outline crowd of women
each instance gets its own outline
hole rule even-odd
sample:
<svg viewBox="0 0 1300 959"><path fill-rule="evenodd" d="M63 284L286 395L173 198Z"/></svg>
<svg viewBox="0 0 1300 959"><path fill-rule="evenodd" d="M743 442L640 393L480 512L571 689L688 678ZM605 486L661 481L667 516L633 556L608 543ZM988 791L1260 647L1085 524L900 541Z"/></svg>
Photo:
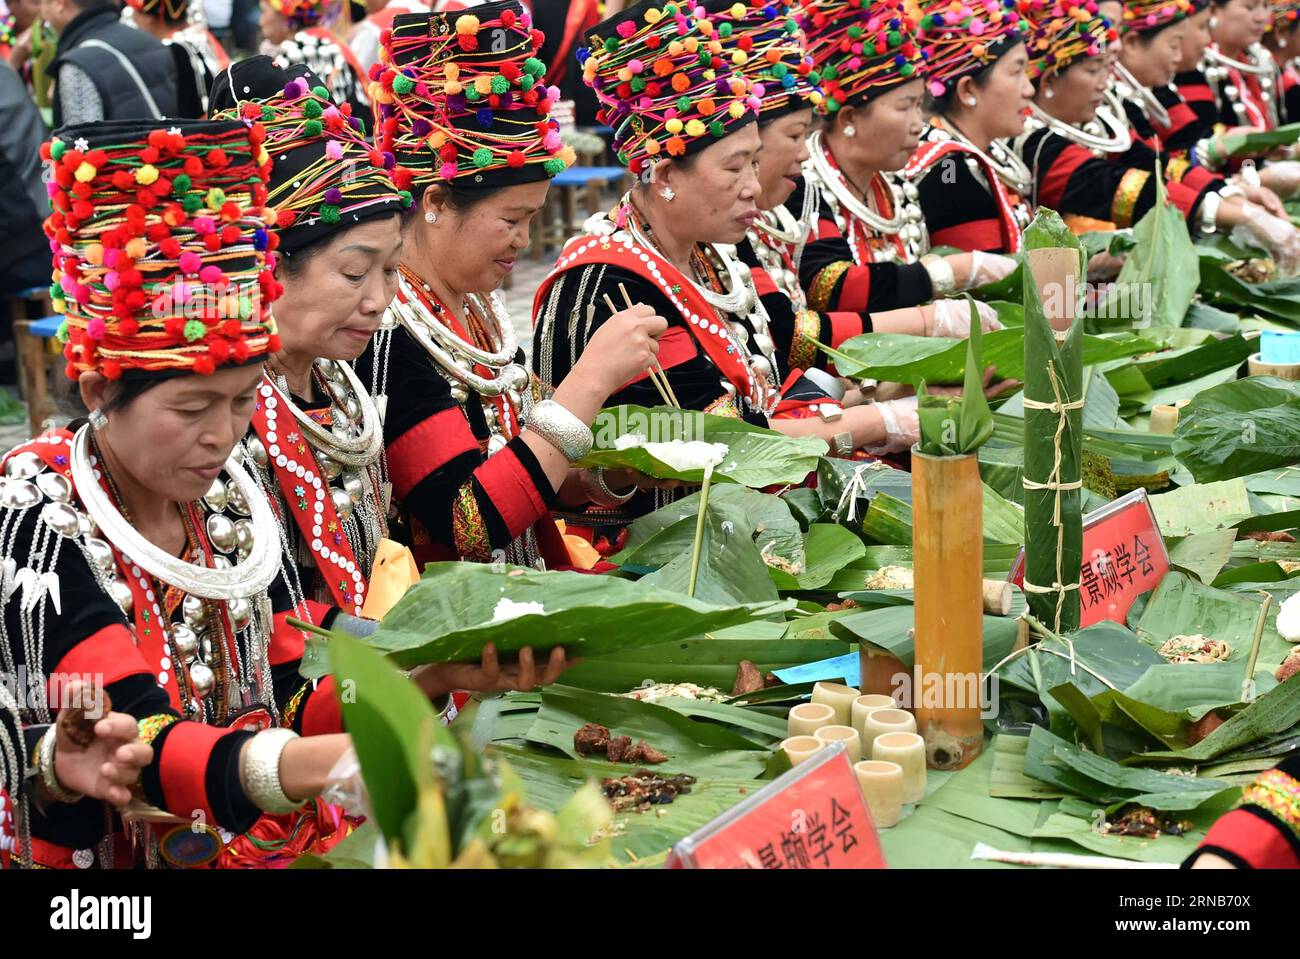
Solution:
<svg viewBox="0 0 1300 959"><path fill-rule="evenodd" d="M870 330L953 337L1000 327L993 311L950 296L1009 275L1034 207L1055 208L1078 230L1128 228L1165 194L1199 233L1242 228L1285 269L1300 265L1300 239L1280 203L1300 186L1300 165L1282 150L1247 158L1225 146L1239 128L1270 129L1300 113L1300 73L1291 57L1298 5L1249 0L1108 2L1031 0L640 2L595 26L576 56L634 187L567 244L535 296L530 360L496 291L524 248L552 178L575 161L550 114L558 97L537 54L543 38L518 0L504 0L449 14L401 13L384 30L362 94L317 76L307 64L254 56L213 77L204 121L99 122L59 129L43 150L52 212L46 224L64 355L85 415L6 454L0 491L0 550L4 555L0 671L23 682L0 685L0 860L35 866L274 865L340 841L355 824L319 796L348 747L332 682L303 680L304 622L365 635L368 581L383 539L407 544L417 560L503 561L599 571L598 550L575 550L553 517L604 549L632 519L683 495L677 485L626 472L574 468L591 447L595 414L614 403L674 404L823 440L840 457L897 455L917 441L916 397L898 384L843 381L818 349ZM528 650L506 663L489 647L479 664L435 664L410 676L430 698L549 684L567 668L563 650ZM1098 256L1092 275L1114 276L1114 258ZM1014 388L989 374L991 396Z"/></svg>

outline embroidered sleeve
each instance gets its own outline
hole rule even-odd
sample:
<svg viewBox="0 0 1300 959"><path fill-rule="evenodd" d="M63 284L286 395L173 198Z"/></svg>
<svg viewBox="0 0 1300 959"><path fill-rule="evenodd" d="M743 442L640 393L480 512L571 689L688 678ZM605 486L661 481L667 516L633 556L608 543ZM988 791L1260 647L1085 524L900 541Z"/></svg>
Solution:
<svg viewBox="0 0 1300 959"><path fill-rule="evenodd" d="M57 91L63 125L69 125L99 121L104 119L104 107L98 89L90 75L74 64L66 63L59 70L57 80Z"/></svg>

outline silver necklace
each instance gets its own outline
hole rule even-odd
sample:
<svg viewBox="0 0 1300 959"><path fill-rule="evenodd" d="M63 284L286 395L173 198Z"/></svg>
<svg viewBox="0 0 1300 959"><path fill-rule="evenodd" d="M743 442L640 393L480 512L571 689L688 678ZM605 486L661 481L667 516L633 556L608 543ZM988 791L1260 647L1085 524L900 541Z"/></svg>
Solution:
<svg viewBox="0 0 1300 959"><path fill-rule="evenodd" d="M737 260L723 255L719 251L718 258L727 273L727 292L719 294L702 286L687 272L682 273L709 304L722 313L737 315L746 315L752 311L753 293L752 289L738 269L741 265ZM633 236L641 245L659 250L658 244L643 232L634 217L628 222Z"/></svg>
<svg viewBox="0 0 1300 959"><path fill-rule="evenodd" d="M356 467L371 466L383 452L383 439L377 406L348 363L317 359L314 364L326 381L333 403L357 428L356 435L346 435L324 427L297 407L285 383L280 386L295 421L313 448L345 466Z"/></svg>
<svg viewBox="0 0 1300 959"><path fill-rule="evenodd" d="M1139 81L1117 60L1112 66L1112 75L1117 92L1123 99L1132 101L1155 126L1167 128L1170 122L1170 117L1167 110L1155 96L1152 90Z"/></svg>
<svg viewBox="0 0 1300 959"><path fill-rule="evenodd" d="M224 468L250 510L253 527L251 549L246 557L225 568L211 568L180 560L147 540L118 511L95 475L100 464L91 464L89 452L89 425L84 425L74 435L70 463L74 485L90 518L103 532L105 538L154 577L191 595L205 599L228 600L242 599L265 591L275 578L280 566L276 522L269 503L253 480L232 457L227 459Z"/></svg>
<svg viewBox="0 0 1300 959"><path fill-rule="evenodd" d="M1098 107L1094 121L1105 133L1099 134L1090 132L1083 127L1068 123L1050 115L1031 100L1030 107L1032 122L1092 151L1104 154L1118 154L1126 152L1132 146L1132 136L1127 124L1123 123L1104 106Z"/></svg>
<svg viewBox="0 0 1300 959"><path fill-rule="evenodd" d="M1234 83L1224 83L1233 71L1257 77L1266 114L1263 119L1276 125L1278 120L1277 105L1274 101L1273 92L1277 74L1277 66L1270 53L1260 44L1253 44L1245 50L1249 63L1227 57L1212 43L1205 51L1203 69L1207 79L1217 94L1221 92L1231 105L1234 112L1239 119L1248 120L1249 108L1240 90Z"/></svg>
<svg viewBox="0 0 1300 959"><path fill-rule="evenodd" d="M993 141L988 151L983 150L976 145L951 121L945 118L935 118L942 121L941 130L984 161L988 166L1003 182L1020 196L1027 196L1032 186L1032 173L1022 159L1016 153L1005 148L1000 141Z"/></svg>
<svg viewBox="0 0 1300 959"><path fill-rule="evenodd" d="M893 199L894 215L889 218L883 217L852 192L843 174L832 166L827 158L827 149L823 143L822 131L813 131L808 138L809 158L804 170L810 170L817 182L824 186L851 215L869 226L873 232L883 235L891 235L899 233L905 221L905 212L898 191L892 183L888 183Z"/></svg>

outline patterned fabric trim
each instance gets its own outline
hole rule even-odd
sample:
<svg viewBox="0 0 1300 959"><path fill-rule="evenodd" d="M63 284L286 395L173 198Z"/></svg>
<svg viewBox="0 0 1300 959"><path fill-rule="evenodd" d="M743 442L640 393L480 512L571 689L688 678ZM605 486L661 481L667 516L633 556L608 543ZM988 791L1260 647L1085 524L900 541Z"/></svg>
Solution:
<svg viewBox="0 0 1300 959"><path fill-rule="evenodd" d="M792 344L789 356L789 365L791 369L808 369L815 365L817 357L817 347L815 341L821 329L821 318L817 312L810 310L803 310L795 313Z"/></svg>
<svg viewBox="0 0 1300 959"><path fill-rule="evenodd" d="M487 528L472 488L472 479L460 486L452 510L452 521L454 545L458 556L465 560L476 562L489 562L491 558L491 547Z"/></svg>
<svg viewBox="0 0 1300 959"><path fill-rule="evenodd" d="M1279 769L1274 768L1260 775L1243 793L1242 805L1255 806L1268 812L1283 824L1295 838L1300 839L1300 781Z"/></svg>
<svg viewBox="0 0 1300 959"><path fill-rule="evenodd" d="M810 289L808 298L810 308L817 311L826 311L829 307L830 300L835 287L841 278L853 265L845 260L833 264L820 271L814 279Z"/></svg>
<svg viewBox="0 0 1300 959"><path fill-rule="evenodd" d="M1126 228L1131 225L1137 201L1151 174L1150 170L1130 169L1124 175L1113 199L1111 211L1111 219L1119 228Z"/></svg>

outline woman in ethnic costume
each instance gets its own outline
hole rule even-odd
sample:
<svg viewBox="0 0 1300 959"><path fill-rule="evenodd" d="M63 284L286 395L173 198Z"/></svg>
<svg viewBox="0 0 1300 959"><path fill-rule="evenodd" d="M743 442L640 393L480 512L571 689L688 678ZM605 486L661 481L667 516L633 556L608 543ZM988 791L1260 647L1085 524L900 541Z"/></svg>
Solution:
<svg viewBox="0 0 1300 959"><path fill-rule="evenodd" d="M1261 775L1243 791L1242 803L1216 821L1196 851L1184 864L1184 868L1300 869L1300 756L1291 756Z"/></svg>
<svg viewBox="0 0 1300 959"><path fill-rule="evenodd" d="M1024 114L1033 92L1027 73L1028 57L1024 41L1028 25L1022 18L1017 0L932 0L921 5L920 37L926 64L928 103L933 116L903 174L916 188L930 245L1008 254L1019 252L1031 212L1026 201L1032 187L1031 176L1018 154L1004 141L1023 132Z"/></svg>
<svg viewBox="0 0 1300 959"><path fill-rule="evenodd" d="M415 14L396 17L371 90L378 109L380 147L414 172L413 189L420 197L407 223L397 293L382 327L356 366L385 412L383 438L401 535L420 560L506 561L529 566L541 559L550 567L574 565L550 510L612 495L603 474L569 468L593 443L589 426L614 388L650 366L664 322L645 306L621 311L600 338L598 350L566 376L557 377L549 400L523 364L514 326L495 291L528 241L528 223L543 205L550 179L574 159L547 114L558 92L543 85L544 64L535 56L542 38L518 0L507 0L457 14Z"/></svg>
<svg viewBox="0 0 1300 959"><path fill-rule="evenodd" d="M260 27L262 34L262 53L272 56L281 67L304 63L313 74L322 80L335 104L346 108L359 120L367 116L370 106L366 91L367 75L346 43L333 30L343 11L341 0L263 0Z"/></svg>
<svg viewBox="0 0 1300 959"><path fill-rule="evenodd" d="M809 16L809 47L815 75L825 87L821 108L829 121L809 136L802 175L775 215L785 222L786 235L801 231L807 241L785 246L799 251L797 278L812 310L822 311L816 333L820 341L835 346L850 336L872 331L961 337L969 331L969 306L934 298L1002 277L1015 267L1011 260L968 252L918 261L924 246L925 228L914 185L901 183L890 173L905 166L923 129L924 59L916 39L916 25L903 2L868 3L863 0L840 0L832 3L804 4ZM767 209L767 171L776 168L776 158L764 123L764 151L760 161ZM999 328L994 311L982 303L979 307L986 330ZM774 213L765 212L757 227L772 235ZM806 347L796 359L810 360Z"/></svg>
<svg viewBox="0 0 1300 959"><path fill-rule="evenodd" d="M104 122L62 130L42 152L51 166L52 213L48 220L68 368L92 417L84 426L41 436L4 457L0 533L15 567L4 611L0 664L9 675L25 671L53 687L67 674L101 675L115 708L134 717L154 756L140 778L146 803L181 819L178 825L131 827L139 845L133 849L99 802L89 800L32 814L30 862L49 867L108 867L138 858L189 865L261 862L291 849L324 848L348 832L336 819L297 809L317 794L346 745L331 687L309 689L292 660L276 664L276 649L302 641L283 619L291 610L278 581L279 544L270 508L247 472L237 446L254 411L263 358L278 348L269 306L276 290L264 252L273 245L265 209L268 162L258 124ZM272 814L271 836L294 822L293 836L261 848L229 837L263 825L263 813ZM24 710L24 722L49 722L52 706L41 702ZM218 543L211 530L226 522L242 530L235 543ZM296 698L302 703L292 729L284 725L286 705ZM192 833L197 811L205 828Z"/></svg>
<svg viewBox="0 0 1300 959"><path fill-rule="evenodd" d="M1280 72L1281 91L1279 105L1281 124L1291 124L1300 122L1300 4L1292 0L1273 0L1271 28L1262 42L1272 54Z"/></svg>

